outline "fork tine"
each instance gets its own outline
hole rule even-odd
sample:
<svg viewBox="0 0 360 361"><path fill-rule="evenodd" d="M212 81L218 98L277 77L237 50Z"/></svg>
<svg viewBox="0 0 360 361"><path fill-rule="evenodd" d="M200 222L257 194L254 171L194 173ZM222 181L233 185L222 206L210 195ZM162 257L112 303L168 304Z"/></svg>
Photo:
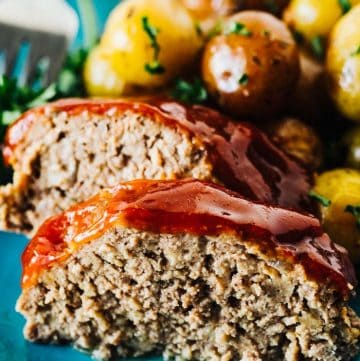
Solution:
<svg viewBox="0 0 360 361"><path fill-rule="evenodd" d="M5 75L9 77L11 76L14 69L18 53L20 42L14 42L11 47L7 48L5 54Z"/></svg>
<svg viewBox="0 0 360 361"><path fill-rule="evenodd" d="M21 42L23 38L24 33L10 25L4 24L0 24L0 49L4 51L5 57L5 73L7 76L11 76L13 69L15 65L15 61L17 57ZM8 35L11 34L11 36Z"/></svg>

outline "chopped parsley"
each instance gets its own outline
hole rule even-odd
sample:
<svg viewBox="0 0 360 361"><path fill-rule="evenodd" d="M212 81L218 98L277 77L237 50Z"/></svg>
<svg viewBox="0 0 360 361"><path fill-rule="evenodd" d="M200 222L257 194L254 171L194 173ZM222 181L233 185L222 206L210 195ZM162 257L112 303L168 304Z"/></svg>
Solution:
<svg viewBox="0 0 360 361"><path fill-rule="evenodd" d="M351 4L349 0L338 0L338 2L342 10L343 14L347 13L351 8Z"/></svg>
<svg viewBox="0 0 360 361"><path fill-rule="evenodd" d="M345 209L345 212L347 212L351 214L355 217L356 221L356 224L359 230L360 230L360 205L347 205Z"/></svg>
<svg viewBox="0 0 360 361"><path fill-rule="evenodd" d="M226 35L233 34L241 35L244 36L248 37L252 36L252 32L243 24L238 22L233 22L229 27L226 32Z"/></svg>
<svg viewBox="0 0 360 361"><path fill-rule="evenodd" d="M202 82L200 78L195 78L192 82L181 79L176 80L174 88L172 92L172 96L177 99L184 102L189 103L203 103L208 99L208 95L207 91Z"/></svg>
<svg viewBox="0 0 360 361"><path fill-rule="evenodd" d="M360 44L357 49L352 53L351 52L351 56L355 56L360 55Z"/></svg>
<svg viewBox="0 0 360 361"><path fill-rule="evenodd" d="M240 85L244 85L244 86L248 84L249 78L248 74L244 73L240 78L238 82L239 82Z"/></svg>
<svg viewBox="0 0 360 361"><path fill-rule="evenodd" d="M308 194L309 196L320 203L321 205L325 207L329 207L331 204L331 200L330 200L323 196L312 190Z"/></svg>
<svg viewBox="0 0 360 361"><path fill-rule="evenodd" d="M207 36L210 40L213 36L214 37L221 34L223 26L223 25L222 21L217 21L216 23L211 29L208 33Z"/></svg>
<svg viewBox="0 0 360 361"><path fill-rule="evenodd" d="M150 63L146 63L145 65L145 69L148 73L153 74L161 74L165 72L165 70L164 66L161 65L158 60L155 60Z"/></svg>
<svg viewBox="0 0 360 361"><path fill-rule="evenodd" d="M325 55L325 51L324 40L321 36L316 36L311 39L311 44L312 50L314 54L317 58L321 60L324 59Z"/></svg>
<svg viewBox="0 0 360 361"><path fill-rule="evenodd" d="M198 36L201 37L203 36L203 31L202 29L199 21L195 21L194 24L195 30Z"/></svg>
<svg viewBox="0 0 360 361"><path fill-rule="evenodd" d="M150 63L146 63L144 67L147 72L154 75L159 74L161 74L165 72L165 68L159 62L159 54L161 49L159 44L157 40L157 37L160 31L159 29L151 25L147 16L143 16L145 17L142 17L142 25L145 32L148 36L150 41L150 45L154 52L153 57L153 61Z"/></svg>

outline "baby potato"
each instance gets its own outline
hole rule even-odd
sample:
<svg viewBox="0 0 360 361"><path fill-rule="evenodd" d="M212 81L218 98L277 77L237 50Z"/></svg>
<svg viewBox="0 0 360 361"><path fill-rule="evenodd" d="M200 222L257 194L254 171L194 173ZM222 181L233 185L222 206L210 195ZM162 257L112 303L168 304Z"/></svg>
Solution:
<svg viewBox="0 0 360 361"><path fill-rule="evenodd" d="M354 263L360 263L360 172L355 170L343 169L336 169L322 174L317 177L313 195L314 194L322 200L321 210L323 227L333 240L347 248Z"/></svg>
<svg viewBox="0 0 360 361"><path fill-rule="evenodd" d="M123 94L125 90L125 83L118 75L112 67L111 54L106 53L100 46L98 46L92 50L87 59L84 68L84 81L87 92L90 96L119 96Z"/></svg>
<svg viewBox="0 0 360 361"><path fill-rule="evenodd" d="M340 0L291 0L289 6L285 9L284 16L285 22L294 30L299 33L310 43L319 37L326 39L330 33L333 27L340 18L348 9L347 4L352 6L360 2L360 0L349 0L343 3L343 7Z"/></svg>
<svg viewBox="0 0 360 361"><path fill-rule="evenodd" d="M119 4L112 12L106 25L101 42L101 47L112 53L111 58L113 68L121 79L130 84L147 87L163 86L194 63L196 57L202 45L202 40L196 30L193 18L179 0L128 0Z"/></svg>
<svg viewBox="0 0 360 361"><path fill-rule="evenodd" d="M191 13L196 19L200 20L204 20L213 18L217 18L223 15L227 15L231 13L236 10L237 6L237 0L181 0L184 5Z"/></svg>
<svg viewBox="0 0 360 361"><path fill-rule="evenodd" d="M273 141L282 149L287 153L293 156L303 163L309 170L315 170L319 168L322 162L322 144L320 139L313 128L298 119L287 117L273 123L268 127L268 132Z"/></svg>
<svg viewBox="0 0 360 361"><path fill-rule="evenodd" d="M288 98L295 86L299 77L299 57L296 45L289 31L284 23L268 13L253 11L243 11L227 19L224 23L222 34L214 37L209 41L205 48L202 61L202 76L209 92L212 96L223 109L236 116L243 117L258 117L277 114L286 104Z"/></svg>
<svg viewBox="0 0 360 361"><path fill-rule="evenodd" d="M243 10L260 10L273 13L274 14L280 15L283 10L288 4L290 0L182 0L182 2L197 20L203 20L233 14L238 11Z"/></svg>
<svg viewBox="0 0 360 361"><path fill-rule="evenodd" d="M338 22L333 31L330 38L329 46L326 60L326 64L330 94L340 112L349 119L360 122L360 5L355 7Z"/></svg>

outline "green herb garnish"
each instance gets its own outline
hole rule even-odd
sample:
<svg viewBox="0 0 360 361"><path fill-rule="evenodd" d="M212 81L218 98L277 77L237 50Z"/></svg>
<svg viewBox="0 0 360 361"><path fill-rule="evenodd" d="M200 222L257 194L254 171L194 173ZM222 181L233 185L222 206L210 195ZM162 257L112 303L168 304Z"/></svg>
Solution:
<svg viewBox="0 0 360 361"><path fill-rule="evenodd" d="M353 56L360 55L360 44L357 49L353 52L352 51L351 56Z"/></svg>
<svg viewBox="0 0 360 361"><path fill-rule="evenodd" d="M338 0L338 2L342 10L343 14L347 13L351 8L351 4L349 0Z"/></svg>
<svg viewBox="0 0 360 361"><path fill-rule="evenodd" d="M189 103L202 103L206 101L208 97L208 94L202 82L199 78L195 78L192 82L181 79L178 79L175 84L175 86L172 92L172 96L177 99L184 102Z"/></svg>
<svg viewBox="0 0 360 361"><path fill-rule="evenodd" d="M309 196L319 202L322 206L327 207L329 207L331 204L331 200L330 200L314 191L310 191L308 194Z"/></svg>
<svg viewBox="0 0 360 361"><path fill-rule="evenodd" d="M216 23L211 29L208 33L207 36L208 39L212 39L211 38L221 34L223 26L222 20L221 22L220 20L216 22Z"/></svg>
<svg viewBox="0 0 360 361"><path fill-rule="evenodd" d="M347 205L345 209L345 212L347 212L351 214L355 217L356 221L356 224L359 230L360 230L360 205Z"/></svg>
<svg viewBox="0 0 360 361"><path fill-rule="evenodd" d="M228 30L227 28L226 35L233 34L235 34L244 36L249 37L253 34L252 33L244 24L237 22L233 22L230 26Z"/></svg>
<svg viewBox="0 0 360 361"><path fill-rule="evenodd" d="M194 24L195 30L198 36L201 37L203 36L203 31L202 29L199 21L195 21Z"/></svg>
<svg viewBox="0 0 360 361"><path fill-rule="evenodd" d="M150 41L150 45L154 52L153 57L153 61L150 63L146 63L145 66L145 70L149 73L154 75L159 74L161 74L165 72L165 68L159 62L159 54L161 49L159 44L157 40L157 35L159 34L160 30L151 25L147 16L143 16L145 17L142 17L142 25L144 30L148 36Z"/></svg>
<svg viewBox="0 0 360 361"><path fill-rule="evenodd" d="M154 75L158 74L162 74L165 72L165 68L160 64L158 60L155 60L150 63L146 63L145 66L145 70L149 73Z"/></svg>
<svg viewBox="0 0 360 361"><path fill-rule="evenodd" d="M240 85L247 85L249 80L249 78L248 74L244 73L240 78L238 82L239 82Z"/></svg>
<svg viewBox="0 0 360 361"><path fill-rule="evenodd" d="M324 40L321 36L316 36L311 39L311 46L314 54L317 58L321 60L324 59L325 55L325 51Z"/></svg>

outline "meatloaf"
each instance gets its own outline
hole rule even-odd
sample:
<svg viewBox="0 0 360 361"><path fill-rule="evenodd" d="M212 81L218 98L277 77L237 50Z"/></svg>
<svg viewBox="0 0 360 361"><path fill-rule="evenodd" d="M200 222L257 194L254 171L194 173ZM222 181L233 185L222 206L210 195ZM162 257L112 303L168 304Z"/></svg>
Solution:
<svg viewBox="0 0 360 361"><path fill-rule="evenodd" d="M348 360L359 352L360 320L347 304L356 283L354 271L346 251L332 242L322 230L317 219L312 216L284 208L252 202L217 185L196 180L160 181L142 180L125 183L102 191L88 201L46 221L24 251L22 292L16 307L26 318L25 335L31 341L58 343L71 343L101 359L111 359L121 356L140 355L150 352L162 352L165 357L180 360L302 361L307 360L330 361Z"/></svg>
<svg viewBox="0 0 360 361"><path fill-rule="evenodd" d="M32 110L21 117L8 131L3 156L15 171L14 183L0 189L0 229L31 233L48 217L59 213L75 203L85 200L103 188L115 185L119 182L142 178L149 179L176 179L189 177L218 182L253 199L295 208L307 207L307 194L311 186L311 178L305 170L276 147L258 130L245 123L237 124L213 110L200 106L185 106L170 100L153 98L145 100L119 100L109 101L73 100L61 101Z"/></svg>

